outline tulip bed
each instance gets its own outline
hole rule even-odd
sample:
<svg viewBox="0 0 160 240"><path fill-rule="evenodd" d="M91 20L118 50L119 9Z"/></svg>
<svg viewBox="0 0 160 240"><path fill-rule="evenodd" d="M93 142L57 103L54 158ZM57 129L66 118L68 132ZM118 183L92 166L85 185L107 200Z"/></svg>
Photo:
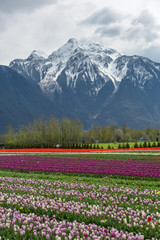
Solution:
<svg viewBox="0 0 160 240"><path fill-rule="evenodd" d="M0 168L7 169L5 168L12 169L21 170L36 171L59 172L87 173L96 174L113 174L134 176L149 177L160 177L160 161L152 161L124 160L112 160L81 158L58 157L50 156L45 156L23 155L24 156L18 155L1 155Z"/></svg>
<svg viewBox="0 0 160 240"><path fill-rule="evenodd" d="M24 155L0 155L0 239L53 239L57 240L82 239L92 240L117 239L139 240L146 239L160 239L160 185L159 181L160 175L160 162L155 160L131 160L131 156L125 160L115 160L97 159L71 156L46 156ZM128 175L128 179L124 178Z"/></svg>

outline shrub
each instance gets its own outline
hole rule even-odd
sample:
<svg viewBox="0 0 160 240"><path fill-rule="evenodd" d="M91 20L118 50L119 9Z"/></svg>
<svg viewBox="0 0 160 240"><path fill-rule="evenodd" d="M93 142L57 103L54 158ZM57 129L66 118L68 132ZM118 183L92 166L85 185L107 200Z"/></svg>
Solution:
<svg viewBox="0 0 160 240"><path fill-rule="evenodd" d="M121 144L119 144L118 147L118 149L121 149Z"/></svg>
<svg viewBox="0 0 160 240"><path fill-rule="evenodd" d="M135 142L134 147L134 148L138 148L138 146L137 142Z"/></svg>
<svg viewBox="0 0 160 240"><path fill-rule="evenodd" d="M130 146L128 142L126 144L126 148L130 148Z"/></svg>
<svg viewBox="0 0 160 240"><path fill-rule="evenodd" d="M146 148L147 146L147 142L144 142L143 144L143 148Z"/></svg>
<svg viewBox="0 0 160 240"><path fill-rule="evenodd" d="M148 143L148 148L150 148L151 147L151 143L149 141Z"/></svg>
<svg viewBox="0 0 160 240"><path fill-rule="evenodd" d="M157 147L160 147L160 142L158 140Z"/></svg>
<svg viewBox="0 0 160 240"><path fill-rule="evenodd" d="M156 143L154 142L153 141L152 147L156 147Z"/></svg>

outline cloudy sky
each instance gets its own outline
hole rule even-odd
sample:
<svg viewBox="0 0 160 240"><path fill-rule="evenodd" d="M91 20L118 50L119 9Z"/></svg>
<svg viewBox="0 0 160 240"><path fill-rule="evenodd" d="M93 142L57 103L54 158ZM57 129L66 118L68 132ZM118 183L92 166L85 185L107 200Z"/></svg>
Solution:
<svg viewBox="0 0 160 240"><path fill-rule="evenodd" d="M126 0L62 0L0 0L0 64L8 65L10 61L16 58L27 58L34 49L44 51L48 55L67 42L70 38L103 44L107 48L113 48L117 50L121 53L130 55L135 54L142 55L151 58L152 60L160 62L160 16L159 12L160 8L160 0L136 0L132 1Z"/></svg>

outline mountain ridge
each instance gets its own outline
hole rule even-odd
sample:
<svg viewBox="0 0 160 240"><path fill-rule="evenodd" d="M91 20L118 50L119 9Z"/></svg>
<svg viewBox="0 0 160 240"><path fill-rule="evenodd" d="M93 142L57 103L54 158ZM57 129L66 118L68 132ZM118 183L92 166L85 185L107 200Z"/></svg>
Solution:
<svg viewBox="0 0 160 240"><path fill-rule="evenodd" d="M48 57L40 51L34 50L27 59L16 59L11 62L9 67L25 78L31 80L42 90L42 94L46 97L52 107L50 111L51 115L74 118L79 118L83 123L86 128L96 125L114 124L119 125L126 123L133 128L142 128L149 125L153 127L159 127L160 124L158 120L160 116L160 99L159 95L160 87L160 63L154 62L146 57L135 55L131 56L123 55L113 49L104 47L99 44L93 43L86 44L77 40L72 38L57 50L51 53Z"/></svg>

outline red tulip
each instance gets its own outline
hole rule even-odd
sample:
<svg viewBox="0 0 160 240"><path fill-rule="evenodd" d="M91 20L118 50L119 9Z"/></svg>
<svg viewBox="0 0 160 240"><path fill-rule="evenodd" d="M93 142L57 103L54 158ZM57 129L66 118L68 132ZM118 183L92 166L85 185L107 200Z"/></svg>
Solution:
<svg viewBox="0 0 160 240"><path fill-rule="evenodd" d="M88 237L88 233L85 232L84 235L84 237Z"/></svg>
<svg viewBox="0 0 160 240"><path fill-rule="evenodd" d="M151 221L152 219L149 215L148 217L148 221Z"/></svg>

